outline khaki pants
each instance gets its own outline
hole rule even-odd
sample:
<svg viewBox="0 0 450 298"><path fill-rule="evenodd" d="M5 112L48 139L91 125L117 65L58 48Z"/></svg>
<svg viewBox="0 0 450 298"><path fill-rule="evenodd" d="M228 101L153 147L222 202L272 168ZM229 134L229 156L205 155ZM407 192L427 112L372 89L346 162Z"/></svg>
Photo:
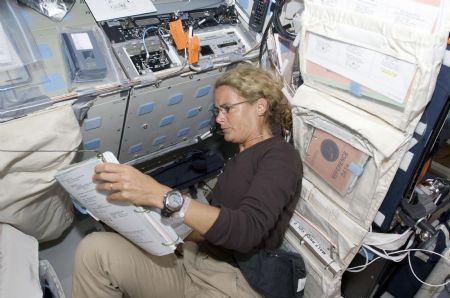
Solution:
<svg viewBox="0 0 450 298"><path fill-rule="evenodd" d="M240 270L225 262L217 261L203 252L199 252L196 243L186 242L184 246L184 258L178 258L173 254L159 257L150 255L116 233L101 232L88 235L80 244L75 255L72 294L72 298L105 297L161 297L165 298L194 297L262 297L248 285Z"/></svg>

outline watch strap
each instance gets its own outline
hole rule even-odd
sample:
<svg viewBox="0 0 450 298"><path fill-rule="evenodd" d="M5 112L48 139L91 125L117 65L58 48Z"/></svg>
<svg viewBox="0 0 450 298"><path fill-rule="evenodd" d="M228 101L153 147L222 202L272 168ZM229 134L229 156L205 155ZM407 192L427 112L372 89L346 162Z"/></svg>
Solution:
<svg viewBox="0 0 450 298"><path fill-rule="evenodd" d="M191 199L188 195L184 195L184 200L183 205L179 211L173 216L175 216L184 220L185 215L188 208L190 204L191 200Z"/></svg>

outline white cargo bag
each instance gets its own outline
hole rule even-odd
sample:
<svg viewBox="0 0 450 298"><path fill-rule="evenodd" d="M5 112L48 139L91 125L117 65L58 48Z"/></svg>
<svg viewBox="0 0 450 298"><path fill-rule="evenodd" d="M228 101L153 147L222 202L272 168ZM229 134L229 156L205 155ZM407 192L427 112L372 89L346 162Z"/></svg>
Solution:
<svg viewBox="0 0 450 298"><path fill-rule="evenodd" d="M410 136L392 127L383 121L363 111L324 93L303 85L298 90L293 100L293 126L294 142L301 155L304 162L304 178L308 180L322 193L345 213L352 220L362 228L367 230L371 224L397 170L401 160L406 151ZM316 138L318 132L324 132L330 137ZM362 163L360 155L366 156ZM330 176L324 175L326 170ZM308 158L313 160L308 164ZM340 188L345 181L344 188Z"/></svg>
<svg viewBox="0 0 450 298"><path fill-rule="evenodd" d="M39 277L38 242L34 237L25 234L7 224L0 224L0 297L16 297L41 298L43 294L41 289Z"/></svg>
<svg viewBox="0 0 450 298"><path fill-rule="evenodd" d="M0 124L0 149L7 150L22 150L31 152L0 152L0 222L8 223L25 233L34 237L39 241L47 241L57 238L72 223L73 217L72 204L67 194L59 185L54 177L56 170L71 163L76 153L71 152L52 152L48 153L34 152L41 150L76 150L81 142L80 128L70 105L66 105L37 112L24 117Z"/></svg>
<svg viewBox="0 0 450 298"><path fill-rule="evenodd" d="M303 15L302 40L300 51L300 67L305 84L342 100L382 119L402 131L413 132L426 105L431 98L435 85L437 76L444 56L450 25L450 14L447 1L440 1L437 6L413 0L399 0L386 4L387 0L376 0L366 7L356 1L339 1L305 0L305 10ZM409 22L409 27L398 22L391 22L388 9L392 6L408 11L414 5L423 10L419 14L423 12L426 16L437 18L436 23L423 30L422 25L414 15L403 15L405 24ZM386 18L376 16L376 10L385 7ZM392 18L399 17L393 14Z"/></svg>

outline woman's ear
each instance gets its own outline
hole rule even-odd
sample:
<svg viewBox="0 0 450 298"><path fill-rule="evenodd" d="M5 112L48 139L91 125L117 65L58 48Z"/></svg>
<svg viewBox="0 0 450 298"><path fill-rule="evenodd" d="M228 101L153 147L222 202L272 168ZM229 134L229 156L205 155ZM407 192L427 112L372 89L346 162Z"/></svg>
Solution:
<svg viewBox="0 0 450 298"><path fill-rule="evenodd" d="M258 116L262 116L265 115L265 114L268 109L268 103L266 99L264 98L259 98L256 103L257 105L257 112Z"/></svg>

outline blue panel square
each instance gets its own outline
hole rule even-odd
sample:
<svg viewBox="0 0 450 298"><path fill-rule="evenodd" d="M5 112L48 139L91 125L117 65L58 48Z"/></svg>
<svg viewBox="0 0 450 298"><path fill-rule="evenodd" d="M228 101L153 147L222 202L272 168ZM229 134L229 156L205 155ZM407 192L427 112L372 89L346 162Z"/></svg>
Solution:
<svg viewBox="0 0 450 298"><path fill-rule="evenodd" d="M160 127L166 126L171 124L174 120L175 119L175 115L169 115L167 116L166 116L160 120Z"/></svg>
<svg viewBox="0 0 450 298"><path fill-rule="evenodd" d="M178 137L183 137L189 134L190 130L190 127L185 127L187 128L183 128L178 131L177 136Z"/></svg>
<svg viewBox="0 0 450 298"><path fill-rule="evenodd" d="M179 94L172 95L168 100L168 106L177 104L181 102L183 98L183 94L179 93Z"/></svg>
<svg viewBox="0 0 450 298"><path fill-rule="evenodd" d="M199 130L209 127L211 123L211 120L205 120L201 122L200 122L197 127L198 127Z"/></svg>
<svg viewBox="0 0 450 298"><path fill-rule="evenodd" d="M200 110L200 108L198 107L196 107L191 109L186 113L186 117L189 118L191 118L197 116L199 114Z"/></svg>
<svg viewBox="0 0 450 298"><path fill-rule="evenodd" d="M160 136L154 139L153 144L155 146L163 144L166 140L166 136L162 135L164 136Z"/></svg>
<svg viewBox="0 0 450 298"><path fill-rule="evenodd" d="M74 14L69 11L69 13L68 13L64 16L63 21L67 22L68 21L72 20L72 15Z"/></svg>
<svg viewBox="0 0 450 298"><path fill-rule="evenodd" d="M202 97L208 94L211 88L211 86L209 85L205 85L207 86L202 87L198 89L197 89L195 97L200 98L198 97Z"/></svg>
<svg viewBox="0 0 450 298"><path fill-rule="evenodd" d="M22 9L20 13L22 17L28 25L31 25L33 21L33 18L31 14L23 10Z"/></svg>
<svg viewBox="0 0 450 298"><path fill-rule="evenodd" d="M136 153L142 150L143 149L143 145L142 143L138 143L138 144L133 145L128 148L128 153L131 154Z"/></svg>
<svg viewBox="0 0 450 298"><path fill-rule="evenodd" d="M94 150L100 148L101 144L101 140L97 138L88 141L84 143L83 148L86 150Z"/></svg>
<svg viewBox="0 0 450 298"><path fill-rule="evenodd" d="M39 44L38 46L40 54L41 54L42 59L44 59L48 60L52 58L53 56L53 54L51 48L47 45L49 44Z"/></svg>
<svg viewBox="0 0 450 298"><path fill-rule="evenodd" d="M282 39L280 41L280 52L283 53L283 54L288 52L290 47L290 41Z"/></svg>
<svg viewBox="0 0 450 298"><path fill-rule="evenodd" d="M102 122L102 118L100 117L96 117L94 118L86 119L84 122L84 129L85 131L95 129L101 127Z"/></svg>
<svg viewBox="0 0 450 298"><path fill-rule="evenodd" d="M247 9L249 6L249 1L247 0L239 0L237 1L242 8Z"/></svg>
<svg viewBox="0 0 450 298"><path fill-rule="evenodd" d="M138 114L139 116L152 112L154 108L154 103L152 102L141 105L141 106L138 107L137 115Z"/></svg>
<svg viewBox="0 0 450 298"><path fill-rule="evenodd" d="M64 78L58 73L54 73L48 75L43 86L45 92L51 92L60 90L68 88L66 86L66 84Z"/></svg>

